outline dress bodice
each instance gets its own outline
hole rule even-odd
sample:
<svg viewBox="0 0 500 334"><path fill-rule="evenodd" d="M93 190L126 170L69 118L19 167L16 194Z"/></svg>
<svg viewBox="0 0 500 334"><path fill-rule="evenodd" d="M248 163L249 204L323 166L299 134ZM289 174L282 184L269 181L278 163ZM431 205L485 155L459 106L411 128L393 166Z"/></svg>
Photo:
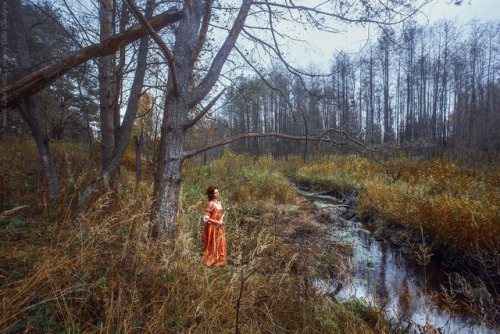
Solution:
<svg viewBox="0 0 500 334"><path fill-rule="evenodd" d="M205 217L206 217L208 212L208 218L212 219L219 220L222 218L223 214L223 210L222 203L219 201L209 201L205 210Z"/></svg>

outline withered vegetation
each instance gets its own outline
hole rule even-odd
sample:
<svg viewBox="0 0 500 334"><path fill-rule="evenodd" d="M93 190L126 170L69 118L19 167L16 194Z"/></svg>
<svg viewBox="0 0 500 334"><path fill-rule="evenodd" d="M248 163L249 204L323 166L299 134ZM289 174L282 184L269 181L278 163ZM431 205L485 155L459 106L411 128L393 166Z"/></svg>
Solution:
<svg viewBox="0 0 500 334"><path fill-rule="evenodd" d="M0 215L1 262L0 269L0 331L7 333L33 332L102 333L233 332L237 333L292 332L315 333L389 332L398 327L392 319L388 319L377 307L361 301L338 304L334 297L317 287L315 279L337 277L344 269L343 260L344 246L327 240L324 229L319 228L318 216L309 202L299 198L280 171L277 163L267 158L257 159L229 152L206 167L190 161L185 166L177 237L157 243L148 239L152 184L146 180L136 185L134 172L122 167L119 189L115 192L103 192L90 207L79 211L76 206L80 192L96 174L95 164L84 151L69 144L53 144L55 158L62 185L62 201L58 207L50 206L46 198L33 142L6 140L1 144L1 188L3 211ZM210 183L220 186L227 212L228 264L222 268L206 268L202 259L202 213L205 203L204 190Z"/></svg>

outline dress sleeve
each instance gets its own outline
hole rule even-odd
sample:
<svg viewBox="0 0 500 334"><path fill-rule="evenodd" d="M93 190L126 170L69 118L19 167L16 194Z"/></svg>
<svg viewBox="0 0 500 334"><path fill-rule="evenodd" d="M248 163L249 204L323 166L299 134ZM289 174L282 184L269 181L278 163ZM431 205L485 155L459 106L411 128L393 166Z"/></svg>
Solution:
<svg viewBox="0 0 500 334"><path fill-rule="evenodd" d="M209 202L206 207L205 212L203 218L204 222L210 224L210 220L211 212L214 208L213 207Z"/></svg>

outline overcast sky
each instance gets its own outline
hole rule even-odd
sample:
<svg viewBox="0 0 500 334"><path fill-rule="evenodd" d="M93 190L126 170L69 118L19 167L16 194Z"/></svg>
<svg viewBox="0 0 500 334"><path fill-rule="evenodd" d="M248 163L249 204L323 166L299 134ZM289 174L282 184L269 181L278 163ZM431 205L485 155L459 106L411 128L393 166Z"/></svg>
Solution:
<svg viewBox="0 0 500 334"><path fill-rule="evenodd" d="M305 31L300 32L302 38L306 40L310 41L310 45L303 45L299 47L296 45L289 46L287 52L287 59L306 68L311 63L322 66L328 66L328 60L338 51L343 50L348 52L355 53L362 49L369 39L377 34L375 26L355 27L351 25L348 30L344 30L337 34L322 33L318 32L313 34L309 32ZM441 19L447 19L454 20L462 24L466 23L473 19L477 19L483 22L491 21L500 19L500 0L463 0L462 5L455 5L453 0L435 0L435 1L423 7L421 12L416 15L415 19L422 24L431 24Z"/></svg>

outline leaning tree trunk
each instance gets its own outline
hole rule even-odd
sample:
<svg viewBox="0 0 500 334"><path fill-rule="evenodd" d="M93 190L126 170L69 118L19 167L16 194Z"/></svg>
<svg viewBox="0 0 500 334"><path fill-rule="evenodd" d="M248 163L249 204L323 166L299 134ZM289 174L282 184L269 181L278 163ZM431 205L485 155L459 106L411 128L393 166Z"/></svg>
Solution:
<svg viewBox="0 0 500 334"><path fill-rule="evenodd" d="M48 196L51 203L54 204L58 203L60 198L58 180L52 156L49 147L49 141L45 134L41 125L41 122L35 102L33 97L29 97L24 104L19 106L20 113L29 126L36 143L40 158L42 170L44 177L47 181L48 185Z"/></svg>
<svg viewBox="0 0 500 334"><path fill-rule="evenodd" d="M56 204L59 200L59 191L58 180L52 156L49 147L49 141L43 130L41 119L33 97L27 97L22 103L17 106L22 117L28 124L37 145L41 162L42 171L48 183L48 196L51 203ZM21 0L12 0L7 3L8 9L12 16L13 28L12 30L15 35L15 39L17 42L17 59L20 69L21 74L31 67L31 60L27 44L24 22L21 10Z"/></svg>

